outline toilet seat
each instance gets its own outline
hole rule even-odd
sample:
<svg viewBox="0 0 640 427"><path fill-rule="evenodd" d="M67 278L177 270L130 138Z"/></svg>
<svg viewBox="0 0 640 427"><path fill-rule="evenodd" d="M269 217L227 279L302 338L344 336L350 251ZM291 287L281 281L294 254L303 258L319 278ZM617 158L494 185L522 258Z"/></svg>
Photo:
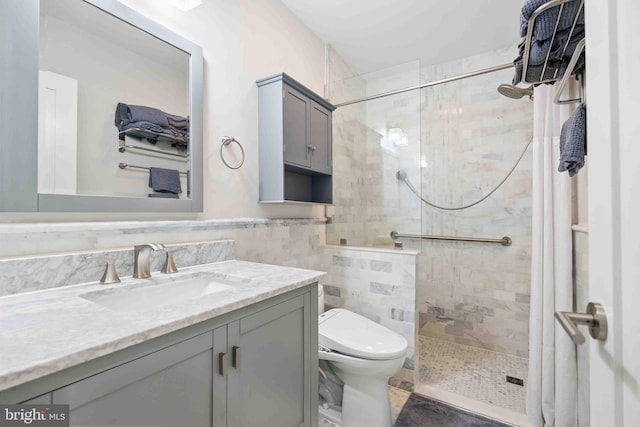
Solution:
<svg viewBox="0 0 640 427"><path fill-rule="evenodd" d="M329 310L319 316L319 346L348 355L365 359L378 360L393 359L404 355L408 346L407 340L400 335L362 316L347 310L338 308Z"/></svg>

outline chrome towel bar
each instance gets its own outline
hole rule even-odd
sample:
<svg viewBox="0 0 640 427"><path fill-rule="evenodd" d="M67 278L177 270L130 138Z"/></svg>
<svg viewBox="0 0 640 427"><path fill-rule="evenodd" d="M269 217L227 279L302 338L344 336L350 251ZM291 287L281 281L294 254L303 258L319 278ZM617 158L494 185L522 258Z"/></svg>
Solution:
<svg viewBox="0 0 640 427"><path fill-rule="evenodd" d="M119 139L118 144L118 152L123 153L129 149L133 149L138 150L160 154L174 157L178 157L186 160L181 160L186 162L190 155L186 154L174 153L166 151L155 149L148 148L134 145L125 144L125 141Z"/></svg>
<svg viewBox="0 0 640 427"><path fill-rule="evenodd" d="M150 167L141 166L133 165L121 162L121 163L117 164L120 169L133 169L150 171ZM189 172L185 172L179 171L180 176L181 175L187 175L188 173Z"/></svg>
<svg viewBox="0 0 640 427"><path fill-rule="evenodd" d="M420 235L404 234L400 234L396 231L392 231L389 236L394 240L401 238L419 239L428 240L437 240L460 241L470 242L493 243L501 244L503 246L509 246L512 244L512 240L509 236L505 236L499 239L482 238L468 237L446 236Z"/></svg>

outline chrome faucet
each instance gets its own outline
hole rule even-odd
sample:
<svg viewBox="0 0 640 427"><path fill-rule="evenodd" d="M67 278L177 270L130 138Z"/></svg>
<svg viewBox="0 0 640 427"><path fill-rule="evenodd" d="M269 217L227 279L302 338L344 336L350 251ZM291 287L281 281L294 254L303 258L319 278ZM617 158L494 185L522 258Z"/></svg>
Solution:
<svg viewBox="0 0 640 427"><path fill-rule="evenodd" d="M148 243L134 246L134 267L133 278L147 278L151 277L150 268L150 254L151 250L155 251L165 249L165 245L160 243Z"/></svg>

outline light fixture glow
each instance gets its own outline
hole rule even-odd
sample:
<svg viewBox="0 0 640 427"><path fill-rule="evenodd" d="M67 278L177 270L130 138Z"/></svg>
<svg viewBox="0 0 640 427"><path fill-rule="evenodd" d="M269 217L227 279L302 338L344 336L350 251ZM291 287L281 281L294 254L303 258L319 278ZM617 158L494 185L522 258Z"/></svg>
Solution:
<svg viewBox="0 0 640 427"><path fill-rule="evenodd" d="M185 12L190 10L202 4L202 0L164 0L167 2L177 8Z"/></svg>
<svg viewBox="0 0 640 427"><path fill-rule="evenodd" d="M408 146L408 138L406 133L400 128L390 128L388 131L388 139L391 144L395 147L400 146Z"/></svg>

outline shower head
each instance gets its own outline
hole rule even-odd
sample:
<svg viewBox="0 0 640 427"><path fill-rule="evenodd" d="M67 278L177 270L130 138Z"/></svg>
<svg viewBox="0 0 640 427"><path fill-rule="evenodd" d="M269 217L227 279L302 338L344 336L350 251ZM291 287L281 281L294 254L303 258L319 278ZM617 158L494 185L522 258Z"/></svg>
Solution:
<svg viewBox="0 0 640 427"><path fill-rule="evenodd" d="M502 84L497 87L498 92L504 96L514 99L519 99L524 96L528 96L531 100L533 97L533 85L526 88L523 88L508 84Z"/></svg>
<svg viewBox="0 0 640 427"><path fill-rule="evenodd" d="M398 170L396 174L396 178L401 181L405 181L407 178L407 173L403 170Z"/></svg>

